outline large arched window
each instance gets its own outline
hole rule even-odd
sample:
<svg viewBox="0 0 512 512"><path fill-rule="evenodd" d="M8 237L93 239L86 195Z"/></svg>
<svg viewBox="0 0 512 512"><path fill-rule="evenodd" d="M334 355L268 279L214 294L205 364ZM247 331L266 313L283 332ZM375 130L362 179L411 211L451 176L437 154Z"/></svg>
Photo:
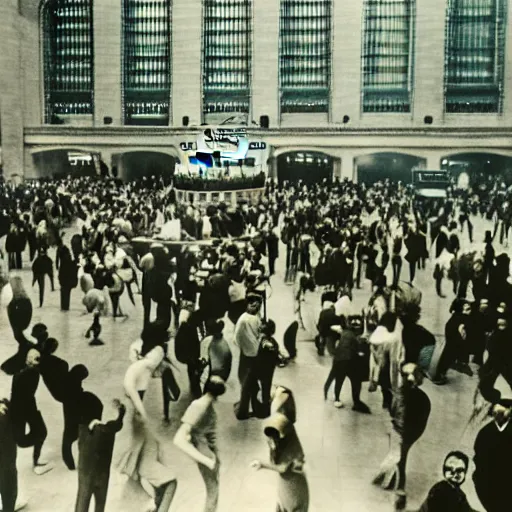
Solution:
<svg viewBox="0 0 512 512"><path fill-rule="evenodd" d="M203 5L202 77L203 85L203 116L210 114L248 114L250 108L252 57L252 0L204 0Z"/></svg>
<svg viewBox="0 0 512 512"><path fill-rule="evenodd" d="M43 4L41 15L43 39L44 79L45 122L52 124L62 124L69 116L88 115L93 114L93 88L94 66L93 43L93 11L92 0L49 0Z"/></svg>
<svg viewBox="0 0 512 512"><path fill-rule="evenodd" d="M281 113L329 112L329 107L331 68L331 20L332 0L314 0L310 1L296 0L281 0L280 19L279 51L280 89L280 103Z"/></svg>
<svg viewBox="0 0 512 512"><path fill-rule="evenodd" d="M413 84L415 7L415 0L365 0L364 7L364 22L362 64L362 111L371 113L388 112L411 112Z"/></svg>
<svg viewBox="0 0 512 512"><path fill-rule="evenodd" d="M124 123L128 125L169 125L169 119L171 88L171 0L123 0L123 21L122 30L123 54L122 79Z"/></svg>
<svg viewBox="0 0 512 512"><path fill-rule="evenodd" d="M502 111L506 17L506 0L448 0L448 9L446 22L445 71L445 111L451 113L498 113Z"/></svg>

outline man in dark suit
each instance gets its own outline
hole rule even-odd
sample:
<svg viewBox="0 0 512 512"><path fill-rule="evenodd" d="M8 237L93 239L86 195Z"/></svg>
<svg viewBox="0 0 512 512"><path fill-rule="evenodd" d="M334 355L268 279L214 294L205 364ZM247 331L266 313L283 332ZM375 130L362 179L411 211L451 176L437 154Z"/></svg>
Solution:
<svg viewBox="0 0 512 512"><path fill-rule="evenodd" d="M88 512L91 499L94 494L95 501L95 512L104 512L107 498L110 470L116 434L122 429L125 412L125 407L119 400L114 400L114 406L118 412L118 416L115 420L104 423L101 422L103 406L100 400L92 393L84 392L80 401L82 408L82 415L79 430L78 493L74 512Z"/></svg>
<svg viewBox="0 0 512 512"><path fill-rule="evenodd" d="M0 437L1 441L0 456L0 488L1 506L3 512L14 512L18 493L18 479L16 463L17 455L17 449L11 417L10 410L10 403L3 398L0 402Z"/></svg>
<svg viewBox="0 0 512 512"><path fill-rule="evenodd" d="M32 348L27 352L25 368L13 375L11 392L10 409L15 438L18 446L22 448L33 447L33 469L36 474L41 475L52 469L48 464L40 461L43 444L47 436L47 431L45 423L41 414L37 407L35 395L37 390L40 378L39 367L41 355L37 349ZM26 433L27 423L30 430Z"/></svg>
<svg viewBox="0 0 512 512"><path fill-rule="evenodd" d="M512 458L512 425L510 421L512 414L512 400L502 399L492 407L490 413L494 420L482 428L477 436L474 448L475 452L474 461L476 468L473 474L473 480L478 497L487 512L501 512L510 509L510 475L505 466Z"/></svg>

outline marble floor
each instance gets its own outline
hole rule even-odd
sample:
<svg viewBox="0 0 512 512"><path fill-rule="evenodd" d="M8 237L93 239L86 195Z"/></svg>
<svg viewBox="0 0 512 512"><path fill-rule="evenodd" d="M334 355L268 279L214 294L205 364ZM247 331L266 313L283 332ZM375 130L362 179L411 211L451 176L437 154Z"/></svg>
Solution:
<svg viewBox="0 0 512 512"><path fill-rule="evenodd" d="M297 430L306 455L312 512L390 512L393 508L393 495L372 486L371 479L387 452L389 417L381 408L381 393L368 393L367 384L363 386L362 398L372 409L373 415L361 415L351 410L350 382L345 383L342 393L346 408L336 409L331 400L324 402L322 389L331 365L329 357L319 357L312 342L313 333L302 331L299 335L297 362L277 371L274 380L294 390L298 409ZM92 319L83 313L80 290L73 290L70 312L60 312L59 293L47 291L44 308L37 308L37 288L31 288L31 273L25 255L25 269L21 273L34 304L33 323L42 322L48 326L50 334L61 342L58 354L71 364L84 363L91 372L83 387L99 395L105 405L104 417L114 414L109 405L114 397L123 398L122 379L128 364L128 347L139 335L143 318L139 295L136 308L124 305L130 316L127 320L104 319L102 337L107 343L101 347L90 347L83 336ZM239 392L235 362L227 391L218 404L221 481L219 512L253 512L275 510L275 474L263 471L255 472L249 465L256 457L267 461L268 453L260 419L237 422L232 411ZM447 386L439 387L426 380L424 387L432 402L432 414L425 434L410 453L408 468L409 509L418 508L428 490L440 477L440 466L446 453L453 449L463 449L471 458L475 433L465 432L477 380L451 371ZM66 469L59 454L63 426L62 411L41 382L36 398L50 432L42 455L55 465L52 471L42 476L33 475L30 465L31 449L19 449L18 464L21 493L28 501L27 512L73 512L77 486L77 474ZM172 440L181 416L191 399L188 393L186 369L178 363L177 377L183 391L179 402L171 406L173 421L167 427L161 420L161 392L156 379L147 395L147 406L164 447L165 463L176 473L179 487L170 512L198 512L203 510L205 491L196 465L173 446ZM415 284L424 292L421 322L435 334L442 336L452 297L450 288L445 281L446 300L435 297L431 262L424 271L420 271ZM141 512L147 500L142 491L112 467L107 512ZM269 302L269 316L277 322L278 341L293 317L291 288L283 284L282 261L278 273L273 279ZM0 361L12 355L16 349L5 312L0 312ZM319 293L308 296L304 311L306 327L314 324L319 308ZM363 289L354 291L356 304L362 307L369 297L369 283L365 281ZM125 428L117 437L114 464L128 442ZM465 490L473 507L481 509L469 478ZM0 396L9 396L10 377L0 375ZM475 223L476 242L482 242L486 226L479 220ZM230 338L233 328L229 323L226 327ZM409 278L405 269L402 278Z"/></svg>

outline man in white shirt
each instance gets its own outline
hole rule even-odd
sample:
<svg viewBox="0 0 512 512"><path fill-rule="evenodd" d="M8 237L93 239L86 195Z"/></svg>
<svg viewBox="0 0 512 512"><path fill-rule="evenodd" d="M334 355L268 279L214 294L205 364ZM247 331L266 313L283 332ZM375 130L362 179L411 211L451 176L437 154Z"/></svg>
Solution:
<svg viewBox="0 0 512 512"><path fill-rule="evenodd" d="M260 315L261 303L261 297L250 293L247 297L248 304L246 312L241 315L235 327L234 337L236 345L240 348L240 356L238 374L241 387L241 392L240 401L235 404L235 414L238 420L244 420L250 418L249 407L252 402L253 411L256 406L256 396L258 391L256 373L256 363L260 340L260 334L262 323Z"/></svg>

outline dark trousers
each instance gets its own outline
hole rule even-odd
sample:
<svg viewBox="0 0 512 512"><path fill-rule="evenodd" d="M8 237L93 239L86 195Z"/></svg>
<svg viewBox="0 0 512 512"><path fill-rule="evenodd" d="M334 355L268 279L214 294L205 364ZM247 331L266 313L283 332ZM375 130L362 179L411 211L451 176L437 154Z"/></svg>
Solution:
<svg viewBox="0 0 512 512"><path fill-rule="evenodd" d="M195 361L187 365L187 371L189 379L190 389L192 395L196 398L202 397L202 392L200 382L200 368L199 363Z"/></svg>
<svg viewBox="0 0 512 512"><path fill-rule="evenodd" d="M172 308L171 300L164 300L166 301L161 301L157 303L156 314L156 320L163 326L166 331L169 329L171 322L171 306Z"/></svg>
<svg viewBox="0 0 512 512"><path fill-rule="evenodd" d="M63 287L61 284L60 295L61 311L69 311L70 307L70 299L71 291L72 289L68 287Z"/></svg>
<svg viewBox="0 0 512 512"><path fill-rule="evenodd" d="M327 396L333 381L335 382L335 388L334 392L336 401L339 401L342 387L346 377L350 378L352 391L352 397L354 405L358 404L360 402L361 382L353 373L350 369L355 363L352 361L339 361L333 360L332 367L324 386L324 395Z"/></svg>
<svg viewBox="0 0 512 512"><path fill-rule="evenodd" d="M109 478L109 474L97 475L79 475L79 482L77 498L75 508L75 512L89 512L89 508L92 497L94 496L95 504L94 512L104 512L107 498Z"/></svg>
<svg viewBox="0 0 512 512"><path fill-rule="evenodd" d="M394 255L392 258L393 281L393 286L395 287L397 286L400 279L402 264L402 259L400 255Z"/></svg>
<svg viewBox="0 0 512 512"><path fill-rule="evenodd" d="M30 241L28 242L29 248L29 254L30 262L32 262L36 256L37 248L35 241Z"/></svg>
<svg viewBox="0 0 512 512"><path fill-rule="evenodd" d="M240 400L235 407L235 413L238 419L244 419L249 417L249 409L251 405L254 412L258 409L258 402L257 398L258 388L258 375L256 361L257 363L257 357L248 357L241 353L240 356L238 375L241 386L241 393Z"/></svg>
<svg viewBox="0 0 512 512"><path fill-rule="evenodd" d="M39 290L39 303L40 307L42 307L44 302L45 282L45 278L46 276L47 275L43 274L38 276L37 277L36 279L38 284ZM54 291L54 278L53 273L48 275L50 279L51 287L52 291Z"/></svg>
<svg viewBox="0 0 512 512"><path fill-rule="evenodd" d="M148 294L143 292L142 296L142 300L144 315L144 327L148 324L150 320L151 310L151 298Z"/></svg>
<svg viewBox="0 0 512 512"><path fill-rule="evenodd" d="M467 223L468 229L468 233L471 244L473 241L473 225L469 217L469 215L461 215L459 221L460 219L460 229L463 233L464 223Z"/></svg>
<svg viewBox="0 0 512 512"><path fill-rule="evenodd" d="M69 470L73 470L76 469L72 451L72 444L78 440L79 426L79 420L76 409L76 404L72 403L63 403L64 423L64 428L62 444L62 457L64 462Z"/></svg>
<svg viewBox="0 0 512 512"><path fill-rule="evenodd" d="M415 277L416 269L418 261L416 260L409 262L410 284L411 283L413 283Z"/></svg>
<svg viewBox="0 0 512 512"><path fill-rule="evenodd" d="M121 313L119 306L119 302L121 294L116 292L114 293L110 293L110 298L112 302L113 313L113 317L116 318L118 315L118 309L120 315Z"/></svg>
<svg viewBox="0 0 512 512"><path fill-rule="evenodd" d="M15 435L17 445L21 448L33 447L33 464L36 465L39 460L44 442L47 436L47 429L41 414L35 407L29 405L28 409L23 410L22 414L13 414L13 424ZM26 433L26 427L28 423L30 432Z"/></svg>
<svg viewBox="0 0 512 512"><path fill-rule="evenodd" d="M357 288L361 288L361 280L362 272L363 262L362 258L358 258L357 262L356 277L355 279Z"/></svg>
<svg viewBox="0 0 512 512"><path fill-rule="evenodd" d="M3 465L0 469L0 494L2 501L2 512L14 512L18 491L18 479L16 465L15 463L11 466Z"/></svg>
<svg viewBox="0 0 512 512"><path fill-rule="evenodd" d="M17 266L17 253L13 252L8 252L8 269L11 270L15 270L19 268L22 268Z"/></svg>
<svg viewBox="0 0 512 512"><path fill-rule="evenodd" d="M273 258L269 258L269 270L270 276L274 275L275 273L275 262L276 258L272 257Z"/></svg>
<svg viewBox="0 0 512 512"><path fill-rule="evenodd" d="M256 413L259 418L266 418L270 416L271 404L271 390L275 366L271 365L272 366L260 367L259 369L257 377L258 386L260 387L262 396L262 400L258 407Z"/></svg>
<svg viewBox="0 0 512 512"><path fill-rule="evenodd" d="M406 484L406 469L408 454L413 443L407 443L403 442L401 446L400 455L400 459L398 463L398 479L396 491L404 491Z"/></svg>
<svg viewBox="0 0 512 512"><path fill-rule="evenodd" d="M163 371L161 380L162 382L163 404L164 419L169 420L169 409L170 401L179 399L180 393L180 389L178 384L171 369L169 368Z"/></svg>

